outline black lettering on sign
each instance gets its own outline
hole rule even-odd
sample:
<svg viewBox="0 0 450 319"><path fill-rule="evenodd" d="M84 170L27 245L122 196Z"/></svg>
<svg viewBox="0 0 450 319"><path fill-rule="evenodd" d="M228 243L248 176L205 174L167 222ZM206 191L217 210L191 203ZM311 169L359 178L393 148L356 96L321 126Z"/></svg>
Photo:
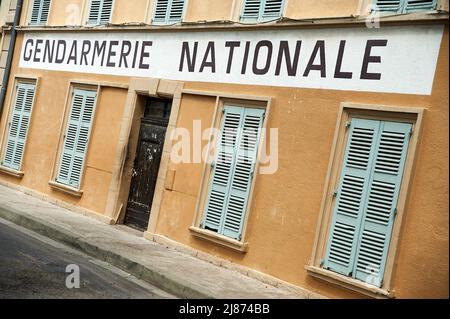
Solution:
<svg viewBox="0 0 450 319"><path fill-rule="evenodd" d="M91 66L94 66L96 57L98 57L97 58L101 56L101 64L103 67L104 62L106 47L106 41L102 41L102 43L100 46L99 41L95 41L94 44L92 59Z"/></svg>
<svg viewBox="0 0 450 319"><path fill-rule="evenodd" d="M24 55L23 57L24 61L28 61L27 62L31 60L33 51L33 47L34 43L33 39L28 39L25 44ZM32 47L28 51L28 47L30 46ZM27 54L27 50L28 53L30 54Z"/></svg>
<svg viewBox="0 0 450 319"><path fill-rule="evenodd" d="M41 54L41 48L39 47L43 44L43 40L42 39L38 39L37 41L36 39L36 44L34 54L33 62L40 62L40 58L37 56L40 52Z"/></svg>
<svg viewBox="0 0 450 319"><path fill-rule="evenodd" d="M204 68L207 67L211 68L211 72L214 73L215 73L216 69L215 62L215 45L213 41L209 41L207 47L199 72L203 72ZM208 58L210 57L210 59L208 62Z"/></svg>
<svg viewBox="0 0 450 319"><path fill-rule="evenodd" d="M240 47L240 42L238 41L228 41L225 43L225 47L229 47L230 48L229 51L227 67L226 73L229 74L231 71L232 64L233 60L234 50L236 47Z"/></svg>
<svg viewBox="0 0 450 319"><path fill-rule="evenodd" d="M56 54L55 63L60 64L64 62L66 51L67 45L65 40L58 40L57 45ZM60 49L63 48L62 50ZM62 53L61 55L59 54Z"/></svg>
<svg viewBox="0 0 450 319"><path fill-rule="evenodd" d="M345 40L341 40L340 43L337 60L335 69L334 78L351 79L353 74L351 73L353 72L345 72L341 71L343 59L345 48L346 41Z"/></svg>
<svg viewBox="0 0 450 319"><path fill-rule="evenodd" d="M306 68L303 76L305 77L309 76L309 74L311 70L315 70L320 71L322 79L326 77L326 71L325 50L325 41L323 40L318 40L314 48L309 61ZM318 53L319 53L320 64L314 64L314 62Z"/></svg>
<svg viewBox="0 0 450 319"><path fill-rule="evenodd" d="M368 71L369 63L381 63L381 56L373 56L371 55L371 51L372 47L380 46L381 47L386 47L388 41L386 40L368 40L366 44L360 79L379 80L381 79L381 74L379 73L369 73Z"/></svg>
<svg viewBox="0 0 450 319"><path fill-rule="evenodd" d="M119 67L122 67L123 64L127 69L128 67L127 57L129 56L129 55L131 51L131 46L132 48L131 42L127 40L122 41L122 45L119 63Z"/></svg>
<svg viewBox="0 0 450 319"><path fill-rule="evenodd" d="M195 70L195 66L197 54L198 46L198 42L195 42L192 56L191 57L190 51L189 42L183 42L182 46L181 59L180 57L179 71L182 72L184 67L184 61L186 60L187 65L188 69L188 72L194 72Z"/></svg>
<svg viewBox="0 0 450 319"><path fill-rule="evenodd" d="M241 72L242 75L245 75L247 66L248 58L250 47L250 41L246 41L245 49L244 54L242 65Z"/></svg>
<svg viewBox="0 0 450 319"><path fill-rule="evenodd" d="M117 46L118 46L119 42L117 41L110 41L108 53L107 63L106 66L109 67L115 67L115 63L110 60L117 55L116 54L114 47Z"/></svg>
<svg viewBox="0 0 450 319"><path fill-rule="evenodd" d="M257 43L256 46L254 54L253 65L253 73L258 75L262 75L267 74L268 71L270 67L272 57L273 47L272 42L267 40L262 40ZM263 68L258 68L258 60L260 51L262 47L266 47L267 49L267 53L266 60L265 64Z"/></svg>
<svg viewBox="0 0 450 319"><path fill-rule="evenodd" d="M141 56L139 66L140 69L149 69L149 64L145 63L144 62L144 58L148 58L150 57L150 53L146 51L146 48L151 47L153 43L152 41L143 41L142 47L141 50Z"/></svg>
<svg viewBox="0 0 450 319"><path fill-rule="evenodd" d="M67 64L71 64L70 63L72 60L76 66L77 64L77 40L74 40L72 46L71 50L68 57Z"/></svg>
<svg viewBox="0 0 450 319"><path fill-rule="evenodd" d="M296 76L298 67L300 51L301 49L302 41L300 40L296 42L296 47L293 60L291 60L290 53L289 45L288 41L280 41L277 63L275 73L276 76L279 76L281 71L281 66L283 58L285 59L288 76Z"/></svg>
<svg viewBox="0 0 450 319"><path fill-rule="evenodd" d="M50 45L50 40L46 40L45 43L44 50L43 61L44 63L47 62L47 57L49 63L53 63L54 54L56 41L54 40L53 39Z"/></svg>
<svg viewBox="0 0 450 319"><path fill-rule="evenodd" d="M82 46L80 61L80 65L83 65L83 61L84 61L84 65L89 65L87 58L87 56L91 49L91 42L88 40L84 40Z"/></svg>

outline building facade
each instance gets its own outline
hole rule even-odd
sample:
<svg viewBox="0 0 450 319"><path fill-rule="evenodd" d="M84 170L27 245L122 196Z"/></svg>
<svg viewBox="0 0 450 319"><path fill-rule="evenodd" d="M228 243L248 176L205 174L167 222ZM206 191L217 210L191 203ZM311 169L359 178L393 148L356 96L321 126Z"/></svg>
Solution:
<svg viewBox="0 0 450 319"><path fill-rule="evenodd" d="M0 183L110 224L123 224L142 230L145 238L173 246L207 260L233 268L270 283L281 284L335 298L448 298L448 0L318 0L133 0L65 0L24 0L7 92L0 123Z"/></svg>

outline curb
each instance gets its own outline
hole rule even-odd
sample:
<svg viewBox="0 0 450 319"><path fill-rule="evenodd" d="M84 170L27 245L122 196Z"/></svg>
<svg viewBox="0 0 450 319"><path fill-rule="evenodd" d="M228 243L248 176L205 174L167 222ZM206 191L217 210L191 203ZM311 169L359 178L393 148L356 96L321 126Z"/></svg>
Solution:
<svg viewBox="0 0 450 319"><path fill-rule="evenodd" d="M78 250L90 256L108 263L131 274L136 277L180 298L191 299L214 299L213 296L195 287L191 283L185 282L181 279L158 270L152 269L128 258L122 256L110 250L101 248L70 233L71 232L54 225L52 225L44 221L24 215L24 213L16 209L2 205L0 208L0 217L13 223L28 229L39 234Z"/></svg>

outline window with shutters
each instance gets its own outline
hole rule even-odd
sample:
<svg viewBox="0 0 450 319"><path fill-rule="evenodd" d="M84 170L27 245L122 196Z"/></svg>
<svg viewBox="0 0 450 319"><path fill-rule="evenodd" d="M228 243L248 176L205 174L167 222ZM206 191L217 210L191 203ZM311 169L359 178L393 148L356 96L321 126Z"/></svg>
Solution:
<svg viewBox="0 0 450 319"><path fill-rule="evenodd" d="M168 24L174 24L182 21L184 12L186 5L186 0L157 0L156 3L153 19L153 24L159 24L163 25Z"/></svg>
<svg viewBox="0 0 450 319"><path fill-rule="evenodd" d="M31 25L44 25L47 23L50 9L51 1L52 0L33 0L32 3L31 11L31 15L29 23Z"/></svg>
<svg viewBox="0 0 450 319"><path fill-rule="evenodd" d="M67 120L65 132L63 137L62 148L60 155L58 170L56 176L56 182L67 186L74 189L80 189L86 156L88 148L90 133L95 112L97 91L80 89L74 89L72 92L71 105Z"/></svg>
<svg viewBox="0 0 450 319"><path fill-rule="evenodd" d="M436 8L436 4L437 0L375 0L376 10L383 12L387 12L404 13L418 11L429 10L433 10Z"/></svg>
<svg viewBox="0 0 450 319"><path fill-rule="evenodd" d="M211 172L203 218L201 222L201 228L214 232L235 240L241 241L249 200L249 196L254 175L260 137L266 109L234 106L225 105L221 125L221 136L216 147L216 157L211 167Z"/></svg>
<svg viewBox="0 0 450 319"><path fill-rule="evenodd" d="M240 21L245 22L262 22L266 21L275 20L281 17L283 13L284 4L285 0L244 0Z"/></svg>
<svg viewBox="0 0 450 319"><path fill-rule="evenodd" d="M89 10L88 14L87 23L89 25L99 25L106 24L110 23L113 9L114 0L90 0Z"/></svg>
<svg viewBox="0 0 450 319"><path fill-rule="evenodd" d="M7 126L6 140L1 163L3 167L5 167L15 171L20 171L22 164L28 132L30 124L32 110L35 93L35 84L31 83L18 83L16 86L15 99L11 108L11 114L9 122Z"/></svg>
<svg viewBox="0 0 450 319"><path fill-rule="evenodd" d="M422 120L423 109L369 106L352 104L344 104L341 109L333 150L334 149L326 183L326 188L313 255L310 264L306 268L312 275L366 294L391 296L391 279L393 260L398 242L398 236L405 205L407 188L411 174L412 161L418 138L417 134Z"/></svg>

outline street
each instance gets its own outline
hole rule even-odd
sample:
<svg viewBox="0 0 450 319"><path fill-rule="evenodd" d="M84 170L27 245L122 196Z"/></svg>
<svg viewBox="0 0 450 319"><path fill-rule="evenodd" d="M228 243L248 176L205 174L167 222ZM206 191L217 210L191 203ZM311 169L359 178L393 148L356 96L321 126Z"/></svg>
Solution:
<svg viewBox="0 0 450 319"><path fill-rule="evenodd" d="M0 299L26 299L30 298L37 299L59 298L70 299L137 299L163 299L175 297L104 262L100 261L20 227L0 219ZM80 272L79 288L66 288L66 279L73 271L66 273L67 265L78 265Z"/></svg>

